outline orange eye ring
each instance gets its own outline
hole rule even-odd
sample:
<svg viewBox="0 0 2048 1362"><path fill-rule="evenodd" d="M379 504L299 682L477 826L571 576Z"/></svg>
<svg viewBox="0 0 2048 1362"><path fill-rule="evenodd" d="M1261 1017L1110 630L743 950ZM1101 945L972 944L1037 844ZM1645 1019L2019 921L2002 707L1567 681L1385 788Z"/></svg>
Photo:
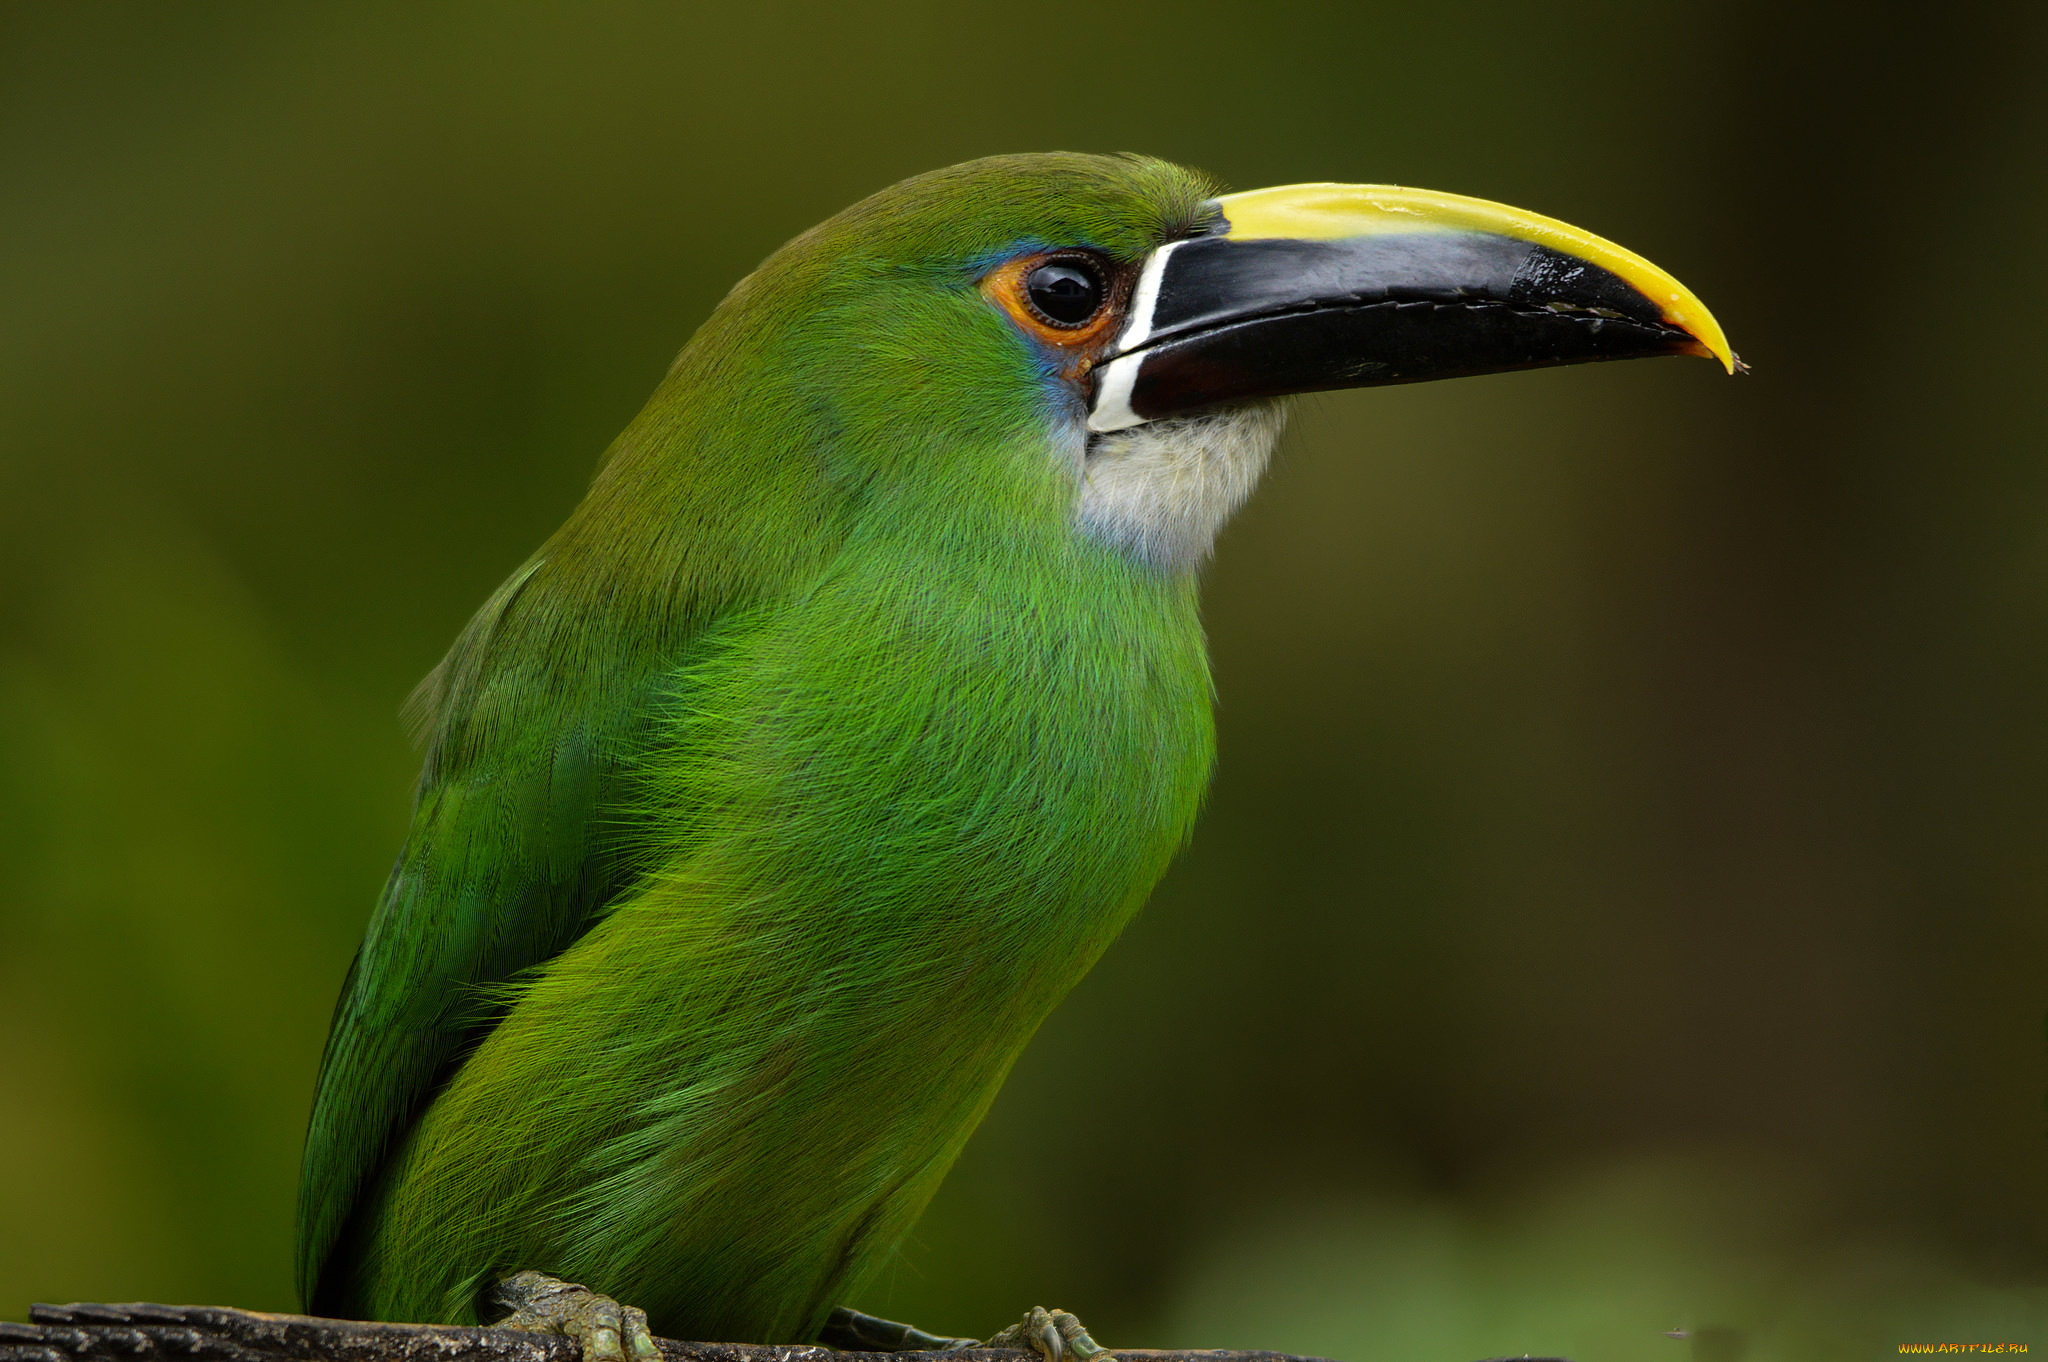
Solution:
<svg viewBox="0 0 2048 1362"><path fill-rule="evenodd" d="M1035 253L1007 261L989 273L980 284L982 293L1006 312L1019 329L1042 344L1073 357L1067 369L1070 377L1085 373L1120 328L1129 291L1129 273L1097 257L1087 256L1088 265L1103 282L1104 300L1093 316L1078 324L1060 324L1045 316L1030 300L1027 281L1038 267L1075 260L1081 254L1070 250Z"/></svg>

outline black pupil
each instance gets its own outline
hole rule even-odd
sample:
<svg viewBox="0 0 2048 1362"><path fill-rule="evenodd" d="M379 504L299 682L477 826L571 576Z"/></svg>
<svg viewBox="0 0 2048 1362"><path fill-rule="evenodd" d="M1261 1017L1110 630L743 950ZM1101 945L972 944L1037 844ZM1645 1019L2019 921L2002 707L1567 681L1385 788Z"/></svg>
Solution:
<svg viewBox="0 0 2048 1362"><path fill-rule="evenodd" d="M1065 325L1079 325L1093 317L1102 304L1102 285L1094 273L1079 263L1054 261L1043 264L1032 270L1026 281L1026 290L1033 306L1052 322Z"/></svg>

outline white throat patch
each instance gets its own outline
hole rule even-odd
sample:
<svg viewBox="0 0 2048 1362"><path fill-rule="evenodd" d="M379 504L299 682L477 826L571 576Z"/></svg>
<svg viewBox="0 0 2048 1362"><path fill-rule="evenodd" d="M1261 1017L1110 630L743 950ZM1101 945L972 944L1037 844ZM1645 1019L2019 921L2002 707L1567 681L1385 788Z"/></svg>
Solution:
<svg viewBox="0 0 2048 1362"><path fill-rule="evenodd" d="M1287 409L1283 401L1269 399L1178 418L1162 419L1088 436L1076 519L1081 529L1098 540L1156 567L1175 570L1195 567L1210 553L1216 533L1253 490L1285 425Z"/></svg>

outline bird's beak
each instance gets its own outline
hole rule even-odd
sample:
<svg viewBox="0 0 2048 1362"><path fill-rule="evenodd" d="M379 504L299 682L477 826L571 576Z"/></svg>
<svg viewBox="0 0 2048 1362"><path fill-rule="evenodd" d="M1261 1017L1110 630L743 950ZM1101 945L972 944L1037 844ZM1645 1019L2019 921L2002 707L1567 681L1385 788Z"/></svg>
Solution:
<svg viewBox="0 0 2048 1362"><path fill-rule="evenodd" d="M1484 200L1394 186L1305 184L1230 194L1214 201L1220 216L1207 234L1160 246L1142 264L1121 334L1095 367L1089 429L1111 431L1220 402L1320 390L1410 382L1552 365L1674 354L1713 357L1733 373L1740 366L1715 319L1684 285L1640 256L1565 223Z"/></svg>

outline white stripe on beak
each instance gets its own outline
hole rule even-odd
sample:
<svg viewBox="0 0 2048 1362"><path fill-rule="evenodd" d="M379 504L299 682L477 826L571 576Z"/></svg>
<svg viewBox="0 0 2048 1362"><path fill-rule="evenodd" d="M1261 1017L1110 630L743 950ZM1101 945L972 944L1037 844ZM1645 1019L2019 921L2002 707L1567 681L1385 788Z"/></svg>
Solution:
<svg viewBox="0 0 2048 1362"><path fill-rule="evenodd" d="M1129 322L1117 343L1117 352L1121 354L1142 345L1150 334L1164 268L1171 254L1186 243L1181 240L1161 246L1150 255L1143 266L1132 297Z"/></svg>
<svg viewBox="0 0 2048 1362"><path fill-rule="evenodd" d="M1177 240L1159 247L1145 261L1132 295L1129 319L1115 346L1119 357L1097 370L1097 394L1086 425L1090 431L1100 433L1123 429L1142 423L1146 419L1135 414L1129 401L1144 355L1127 353L1144 344L1151 332L1164 268L1171 254L1186 242Z"/></svg>
<svg viewBox="0 0 2048 1362"><path fill-rule="evenodd" d="M1146 357L1144 352L1122 355L1096 371L1097 393L1086 424L1090 432L1103 433L1124 429L1146 421L1132 410L1130 400L1139 369Z"/></svg>

